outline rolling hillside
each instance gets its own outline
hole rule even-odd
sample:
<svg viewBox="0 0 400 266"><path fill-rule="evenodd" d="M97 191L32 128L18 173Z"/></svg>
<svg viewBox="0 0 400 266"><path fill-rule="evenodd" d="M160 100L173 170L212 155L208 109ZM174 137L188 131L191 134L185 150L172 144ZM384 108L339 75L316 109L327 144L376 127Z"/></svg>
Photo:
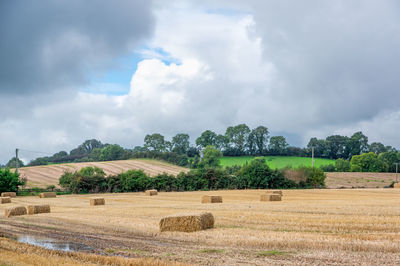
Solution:
<svg viewBox="0 0 400 266"><path fill-rule="evenodd" d="M287 166L297 167L302 166L312 166L311 158L307 157L283 156L265 156L266 161L268 165L272 168L279 168L277 169L283 168ZM242 156L238 157L225 157L221 158L221 165L224 166L243 165L247 162L249 162L256 157L254 156ZM315 158L315 166L318 167L324 165L334 164L335 162L334 160L328 159Z"/></svg>
<svg viewBox="0 0 400 266"><path fill-rule="evenodd" d="M29 187L44 187L48 185L58 185L58 180L63 173L67 171L73 172L87 166L95 166L104 170L107 175L116 174L132 169L140 169L152 176L156 175L160 173L164 173L175 175L183 171L185 172L189 170L189 169L177 166L156 160L140 159L133 160L122 160L118 161L96 162L72 163L36 166L20 168L19 171L22 177L27 178Z"/></svg>

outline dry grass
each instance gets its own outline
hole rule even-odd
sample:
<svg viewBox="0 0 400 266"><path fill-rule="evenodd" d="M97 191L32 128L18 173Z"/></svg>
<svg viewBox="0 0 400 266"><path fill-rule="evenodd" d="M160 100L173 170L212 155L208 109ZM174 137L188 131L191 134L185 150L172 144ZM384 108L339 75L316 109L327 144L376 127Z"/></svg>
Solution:
<svg viewBox="0 0 400 266"><path fill-rule="evenodd" d="M324 265L328 264L365 265L400 264L400 210L399 206L400 190L396 189L333 189L329 190L283 190L285 200L272 203L260 202L260 195L266 190L219 191L216 193L224 198L224 204L200 204L199 199L205 192L160 192L157 197L147 197L143 193L99 194L107 201L107 205L92 208L87 203L91 195L64 195L57 198L40 199L36 197L16 197L11 204L0 205L0 211L4 211L7 206L13 206L33 204L50 204L53 212L38 215L15 217L9 220L0 219L0 231L10 231L19 232L18 225L28 225L32 232L53 232L66 232L77 238L91 234L98 237L98 241L104 248L115 249L117 253L126 256L139 256L166 258L166 254L170 254L169 258L185 262L204 264L223 264L232 265L240 263L257 264L301 264L305 265L316 264ZM177 232L159 232L159 222L163 217L188 212L211 212L215 218L215 228L191 233ZM260 253L273 250L286 253L286 255L259 256ZM219 254L199 253L203 249L225 250ZM40 230L34 228L39 225Z"/></svg>
<svg viewBox="0 0 400 266"><path fill-rule="evenodd" d="M170 164L162 161L141 159L136 159L134 160L125 160L101 162L68 163L64 164L45 165L19 168L20 176L28 179L28 186L45 187L49 185L58 185L58 181L62 174L66 171L72 172L77 171L84 167L93 166L101 168L108 175L115 175L131 169L142 170L152 177L158 174L165 173L175 175L179 174L181 172L187 172L189 169Z"/></svg>
<svg viewBox="0 0 400 266"><path fill-rule="evenodd" d="M35 214L46 213L50 213L50 205L28 205L27 207L26 205L27 213L28 214L30 215Z"/></svg>
<svg viewBox="0 0 400 266"><path fill-rule="evenodd" d="M105 205L105 199L103 198L91 198L90 201L90 206L103 205Z"/></svg>
<svg viewBox="0 0 400 266"><path fill-rule="evenodd" d="M11 197L0 197L0 204L12 203L11 202Z"/></svg>
<svg viewBox="0 0 400 266"><path fill-rule="evenodd" d="M1 197L16 197L16 192L2 192L1 195Z"/></svg>
<svg viewBox="0 0 400 266"><path fill-rule="evenodd" d="M7 218L13 216L27 215L27 211L26 207L22 206L16 206L18 207L13 207L5 209L5 213L4 217Z"/></svg>
<svg viewBox="0 0 400 266"><path fill-rule="evenodd" d="M44 193L40 193L39 196L41 198L55 198L57 196L56 193L57 192L42 192Z"/></svg>
<svg viewBox="0 0 400 266"><path fill-rule="evenodd" d="M400 188L400 183L394 183L394 186L393 187L397 189Z"/></svg>
<svg viewBox="0 0 400 266"><path fill-rule="evenodd" d="M209 229L214 227L214 218L212 214L208 212L205 212L200 214L185 214L177 215L166 217L161 219L159 224L161 232L168 231L191 232Z"/></svg>
<svg viewBox="0 0 400 266"><path fill-rule="evenodd" d="M222 197L220 196L213 196L206 195L202 196L202 198L201 203L222 203L223 201L222 202Z"/></svg>
<svg viewBox="0 0 400 266"><path fill-rule="evenodd" d="M79 253L64 252L51 250L20 243L6 238L0 238L0 261L1 265L39 265L43 266L64 265L129 265L152 266L182 265L184 264L163 261L146 258L128 259L127 258L103 256L99 255Z"/></svg>
<svg viewBox="0 0 400 266"><path fill-rule="evenodd" d="M325 183L328 188L384 188L385 186L389 186L392 182L396 180L396 173L383 173L361 172L333 172L331 173L326 173L327 177Z"/></svg>

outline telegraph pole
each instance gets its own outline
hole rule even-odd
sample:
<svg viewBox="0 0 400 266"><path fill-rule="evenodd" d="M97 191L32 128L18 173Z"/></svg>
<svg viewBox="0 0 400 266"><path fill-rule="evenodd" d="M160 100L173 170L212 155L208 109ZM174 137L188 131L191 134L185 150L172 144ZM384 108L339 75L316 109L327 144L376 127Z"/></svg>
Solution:
<svg viewBox="0 0 400 266"><path fill-rule="evenodd" d="M18 162L18 150L20 149L16 148L16 169L15 173L18 174L18 165L19 167Z"/></svg>
<svg viewBox="0 0 400 266"><path fill-rule="evenodd" d="M311 147L312 151L312 168L314 168L314 146Z"/></svg>

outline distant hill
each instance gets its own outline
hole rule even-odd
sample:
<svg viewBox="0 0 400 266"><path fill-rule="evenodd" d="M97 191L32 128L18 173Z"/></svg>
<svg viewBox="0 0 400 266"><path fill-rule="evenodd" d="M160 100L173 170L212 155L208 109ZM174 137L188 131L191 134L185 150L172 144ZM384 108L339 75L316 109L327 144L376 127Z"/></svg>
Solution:
<svg viewBox="0 0 400 266"><path fill-rule="evenodd" d="M27 178L29 187L45 187L49 185L57 185L60 177L64 172L68 171L73 172L87 166L95 166L104 170L107 175L116 174L132 169L138 169L142 170L151 176L154 176L161 173L176 175L183 171L184 172L190 171L189 169L166 163L161 161L146 159L136 159L132 160L124 160L114 161L94 162L72 163L46 165L27 167L20 168L19 171L22 177Z"/></svg>
<svg viewBox="0 0 400 266"><path fill-rule="evenodd" d="M306 157L284 156L264 156L268 165L274 169L278 169L283 168L287 166L297 167L302 166L312 166L311 157ZM255 158L255 156L242 156L238 157L225 157L221 158L221 165L224 166L243 165L247 162L249 162ZM314 158L316 167L323 165L335 164L335 160L318 158Z"/></svg>

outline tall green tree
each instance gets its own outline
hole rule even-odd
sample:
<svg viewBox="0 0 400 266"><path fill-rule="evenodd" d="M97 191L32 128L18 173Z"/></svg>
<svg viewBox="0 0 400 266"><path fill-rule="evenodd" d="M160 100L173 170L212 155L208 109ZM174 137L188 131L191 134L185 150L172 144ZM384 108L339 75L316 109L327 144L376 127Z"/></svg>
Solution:
<svg viewBox="0 0 400 266"><path fill-rule="evenodd" d="M368 137L364 135L361 131L354 133L347 142L348 153L348 157L350 158L355 155L360 155L360 154L368 152L369 147L368 144Z"/></svg>
<svg viewBox="0 0 400 266"><path fill-rule="evenodd" d="M328 136L326 139L326 145L328 156L328 157L333 159L342 158L347 158L348 156L346 153L346 146L348 143L348 137L339 135L331 135L333 136Z"/></svg>
<svg viewBox="0 0 400 266"><path fill-rule="evenodd" d="M214 132L210 130L207 130L203 132L202 133L196 140L196 145L202 147L200 148L204 148L210 145L216 147L217 138L217 134Z"/></svg>
<svg viewBox="0 0 400 266"><path fill-rule="evenodd" d="M124 153L124 149L120 146L116 144L112 145L109 145L101 150L100 155L100 160L104 161L115 160L119 160L123 158Z"/></svg>
<svg viewBox="0 0 400 266"><path fill-rule="evenodd" d="M190 135L181 133L179 134L178 134L173 137L171 142L172 148L171 150L179 154L187 154L187 151L188 153L190 143L189 142L189 136Z"/></svg>
<svg viewBox="0 0 400 266"><path fill-rule="evenodd" d="M267 128L263 126L258 126L258 127L252 130L251 131L248 136L248 144L249 152L252 154L262 155L266 153L267 149L268 142L269 136L269 132Z"/></svg>
<svg viewBox="0 0 400 266"><path fill-rule="evenodd" d="M199 165L202 168L216 168L220 167L220 159L222 156L222 152L214 147L210 145L204 149L203 156Z"/></svg>
<svg viewBox="0 0 400 266"><path fill-rule="evenodd" d="M16 157L11 158L8 162L7 161L6 167L13 168L17 167L16 166ZM19 167L23 167L24 165L23 160L22 162L19 158L18 160L18 165Z"/></svg>
<svg viewBox="0 0 400 266"><path fill-rule="evenodd" d="M314 156L317 157L329 157L328 144L326 140L320 139L313 137L313 139L312 137L307 145L309 151L310 153L313 146L314 148Z"/></svg>
<svg viewBox="0 0 400 266"><path fill-rule="evenodd" d="M268 145L269 152L273 155L282 155L286 154L286 150L288 146L288 144L283 136L274 136L270 138L269 147Z"/></svg>
<svg viewBox="0 0 400 266"><path fill-rule="evenodd" d="M245 154L245 149L250 132L251 132L249 128L246 124L238 124L240 125L228 127L226 131L225 135L229 140L229 145L234 149L237 151L238 155L242 155Z"/></svg>
<svg viewBox="0 0 400 266"><path fill-rule="evenodd" d="M150 151L163 152L166 150L166 145L165 141L164 136L158 133L155 133L151 135L146 135L144 139L144 147Z"/></svg>
<svg viewBox="0 0 400 266"><path fill-rule="evenodd" d="M385 145L379 142L374 142L369 145L369 151L371 152L375 152L373 153L379 154L387 151L387 150L385 146Z"/></svg>

